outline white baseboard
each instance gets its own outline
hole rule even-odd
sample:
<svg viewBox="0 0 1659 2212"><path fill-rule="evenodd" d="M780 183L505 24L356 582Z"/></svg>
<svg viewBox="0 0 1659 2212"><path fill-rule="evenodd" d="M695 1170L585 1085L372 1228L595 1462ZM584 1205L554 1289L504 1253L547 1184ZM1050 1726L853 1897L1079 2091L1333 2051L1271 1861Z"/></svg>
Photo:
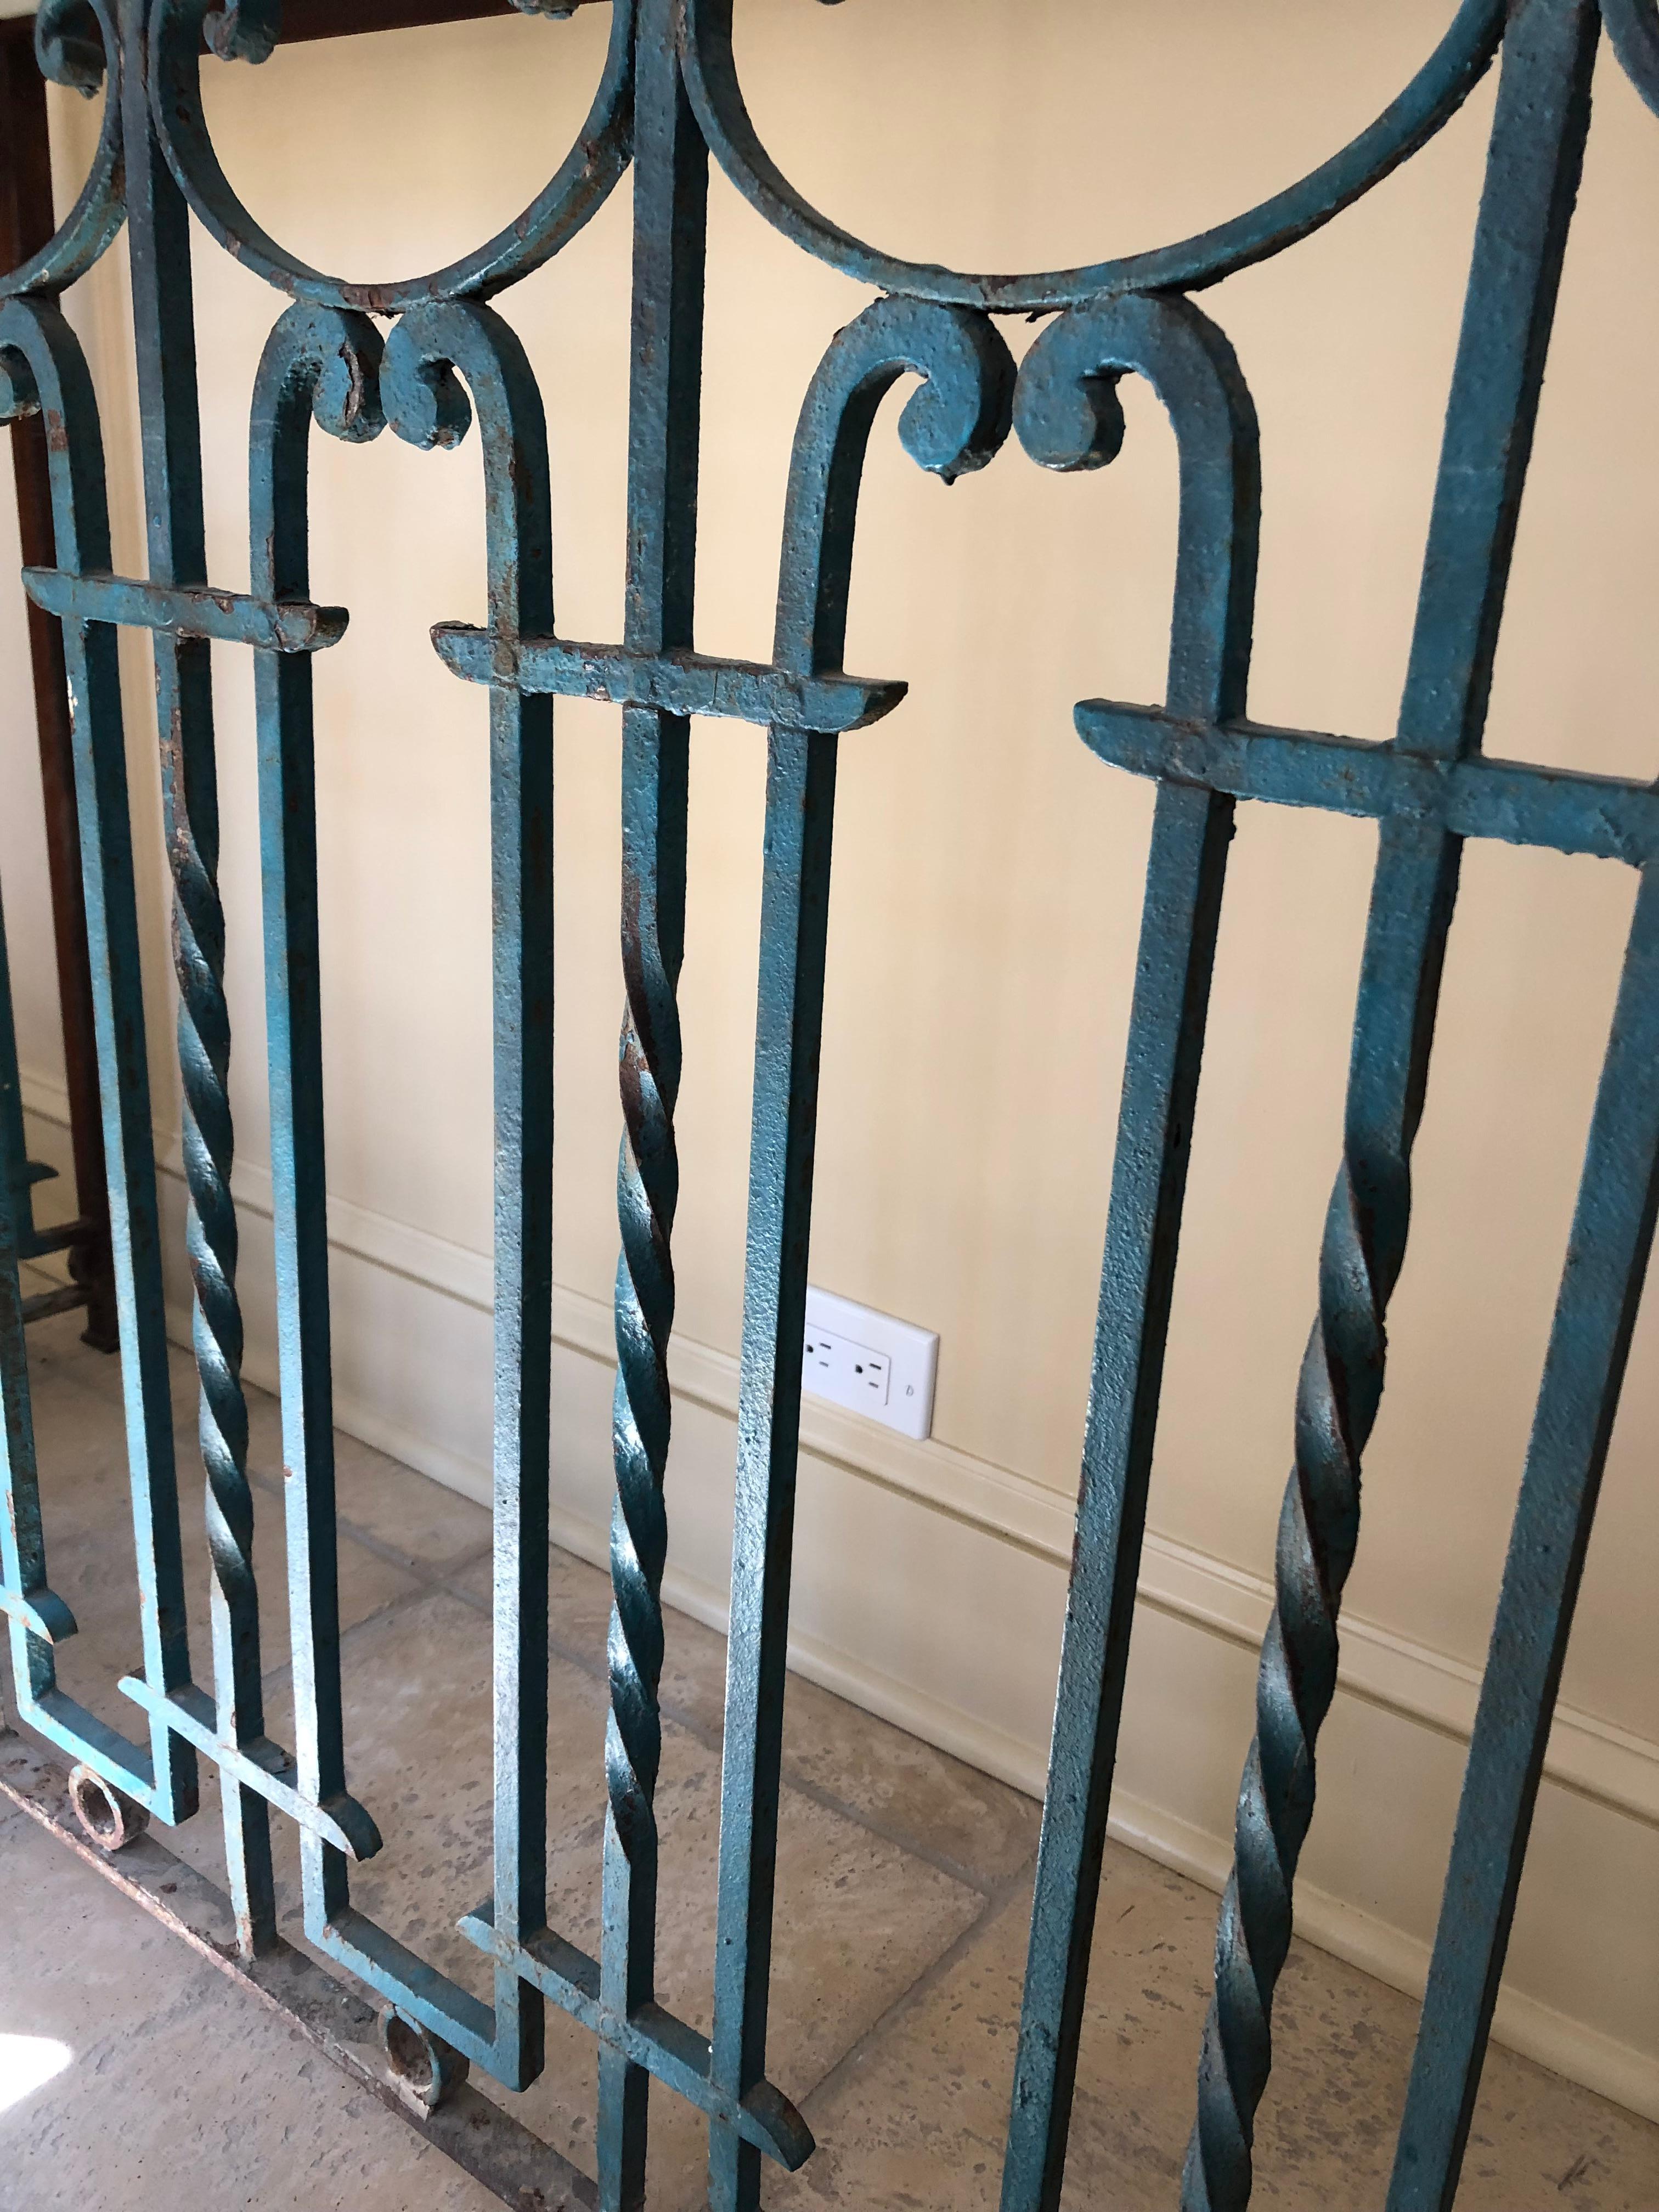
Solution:
<svg viewBox="0 0 1659 2212"><path fill-rule="evenodd" d="M1026 1476L974 1457L936 1439L917 1443L826 1402L808 1398L801 1405L801 1445L816 1458L1063 1569L1070 1566L1074 1502ZM1480 1670L1349 1612L1342 1620L1341 1677L1344 1691L1400 1716L1467 1741L1474 1728ZM1146 1540L1139 1595L1143 1605L1256 1651L1272 1611L1273 1590L1266 1580L1150 1530ZM1558 1708L1545 1770L1551 1780L1652 1826L1659 1826L1659 1744L1565 1704ZM330 1243L337 1249L488 1315L493 1309L493 1273L489 1257L339 1199L330 1199ZM733 1420L738 1410L738 1360L732 1355L678 1336L669 1352L674 1397ZM555 1342L609 1367L614 1364L613 1317L610 1304L557 1284L553 1293ZM269 1220L272 1210L270 1176L252 1163L238 1162L233 1183L239 1208ZM68 1103L60 1086L27 1075L21 1083L27 1112L64 1126ZM157 1149L163 1172L182 1178L177 1138ZM400 1455L432 1447L413 1436L380 1447ZM422 1470L467 1489L469 1476L429 1465Z"/></svg>
<svg viewBox="0 0 1659 2212"><path fill-rule="evenodd" d="M802 1409L802 1451L825 1467L1063 1574L1071 1553L1073 1505L1044 1486L933 1441L917 1444L818 1401ZM1046 1746L816 1633L792 1637L791 1662L801 1674L981 1769L1039 1796L1045 1783ZM1468 1741L1480 1681L1477 1669L1357 1617L1344 1616L1341 1692L1440 1738ZM1500 1997L1493 2033L1506 2045L1645 2116L1659 2120L1659 2059L1507 1984ZM1142 1606L1186 1632L1254 1654L1267 1623L1273 1594L1265 1581L1170 1540L1148 1534L1139 1594ZM1560 1789L1647 1828L1659 1827L1659 1746L1583 1711L1559 1709L1545 1772ZM488 1258L342 1200L330 1201L331 1243L341 1254L487 1316L494 1299ZM1427 1975L1428 1943L1353 1901L1298 1880L1297 1929L1310 1941L1410 1995L1420 1996ZM400 1420L386 1402L337 1382L336 1418L348 1433L485 1504L491 1485L486 1460ZM1120 1787L1114 1796L1113 1833L1157 1860L1218 1890L1230 1864L1230 1839ZM736 1359L683 1339L670 1352L676 1401L733 1422L738 1401ZM608 1370L615 1362L610 1307L574 1290L555 1287L554 1339L560 1347ZM671 1564L664 1595L690 1616L723 1631L727 1595L714 1581ZM578 1555L603 1565L609 1539L603 1517L561 1504L553 1514L554 1537ZM234 1177L238 1206L252 1218L270 1217L270 1177L243 1162ZM67 1107L59 1087L25 1077L25 1109L45 1124L65 1125ZM275 1364L264 1347L251 1340L246 1370L253 1383L275 1388ZM157 1146L164 1174L179 1179L177 1140ZM170 1316L174 1334L188 1341L188 1314Z"/></svg>

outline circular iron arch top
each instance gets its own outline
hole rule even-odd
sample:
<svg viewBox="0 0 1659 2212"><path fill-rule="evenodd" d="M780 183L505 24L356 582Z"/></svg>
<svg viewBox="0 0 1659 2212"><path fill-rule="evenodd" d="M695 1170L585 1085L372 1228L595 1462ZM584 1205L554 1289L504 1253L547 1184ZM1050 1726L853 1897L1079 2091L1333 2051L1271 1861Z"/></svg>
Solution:
<svg viewBox="0 0 1659 2212"><path fill-rule="evenodd" d="M152 116L168 166L193 213L224 250L275 287L308 304L394 316L425 301L489 297L532 273L556 254L602 206L631 160L635 0L612 0L612 23L602 76L580 134L555 176L517 220L471 254L428 275L385 283L356 283L320 273L283 249L246 210L222 170L202 106L203 27L214 0L155 0L149 26ZM532 13L528 0L514 3Z"/></svg>
<svg viewBox="0 0 1659 2212"><path fill-rule="evenodd" d="M732 51L733 0L680 0L683 56L687 87L702 133L728 179L770 224L819 259L880 290L1003 313L1049 311L1114 292L1203 289L1298 241L1357 199L1433 137L1466 99L1496 54L1506 21L1505 0L1463 0L1439 44L1399 96L1358 137L1297 183L1217 228L1169 246L1075 268L1021 275L972 274L892 255L852 235L812 207L785 178L761 141L746 108Z"/></svg>
<svg viewBox="0 0 1659 2212"><path fill-rule="evenodd" d="M104 83L104 107L99 137L89 173L72 209L52 239L21 265L0 274L0 298L59 294L86 276L119 233L125 218L118 37L106 0L43 0L36 16L35 48L41 71L47 80L76 90L90 99Z"/></svg>

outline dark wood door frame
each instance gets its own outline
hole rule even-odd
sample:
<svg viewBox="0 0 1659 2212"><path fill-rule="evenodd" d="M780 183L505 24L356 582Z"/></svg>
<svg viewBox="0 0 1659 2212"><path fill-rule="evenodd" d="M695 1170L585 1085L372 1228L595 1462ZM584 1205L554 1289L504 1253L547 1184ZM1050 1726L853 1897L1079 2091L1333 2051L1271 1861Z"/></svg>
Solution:
<svg viewBox="0 0 1659 2212"><path fill-rule="evenodd" d="M76 1219L57 1231L35 1232L30 1211L17 1224L23 1255L35 1258L54 1249L66 1253L72 1283L27 1303L28 1318L84 1304L87 1341L105 1351L117 1348L117 1327L70 718L61 628L58 621L30 604L27 617L76 1201ZM32 17L0 21L0 267L15 268L51 239L54 222L45 85L34 61ZM13 424L11 440L22 558L26 564L52 567L55 560L46 441L39 416ZM19 1212L28 1206L27 1170L21 1188L11 1195Z"/></svg>

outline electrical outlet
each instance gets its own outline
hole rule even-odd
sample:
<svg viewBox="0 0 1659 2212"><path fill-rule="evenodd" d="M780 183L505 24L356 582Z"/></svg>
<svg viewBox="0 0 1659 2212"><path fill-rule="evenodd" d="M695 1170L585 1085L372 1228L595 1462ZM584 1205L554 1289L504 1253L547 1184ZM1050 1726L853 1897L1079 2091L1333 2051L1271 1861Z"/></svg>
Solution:
<svg viewBox="0 0 1659 2212"><path fill-rule="evenodd" d="M809 1285L804 1348L803 1387L808 1394L865 1415L920 1442L930 1436L939 1342L937 1334Z"/></svg>

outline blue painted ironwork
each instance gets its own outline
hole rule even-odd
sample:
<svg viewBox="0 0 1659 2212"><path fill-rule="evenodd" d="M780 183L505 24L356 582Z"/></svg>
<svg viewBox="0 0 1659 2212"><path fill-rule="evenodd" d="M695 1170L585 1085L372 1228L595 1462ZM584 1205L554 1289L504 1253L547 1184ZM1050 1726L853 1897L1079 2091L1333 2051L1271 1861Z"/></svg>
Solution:
<svg viewBox="0 0 1659 2212"><path fill-rule="evenodd" d="M669 1541L664 1489L672 1414L665 1357L675 1310L671 1239L679 1184L674 1116L682 1066L678 986L684 951L690 727L678 702L633 698L623 705L621 950L627 1001L618 1054L624 1133L618 1157L617 1197L622 1248L616 1277L611 1578L600 1995L610 2015L624 2021L654 2002L659 1844L654 1801L661 1738L658 1698L665 1644L660 1588ZM629 550L623 641L647 667L666 652L690 649L693 635L708 169L706 155L686 112L666 11L645 0L635 86L635 274L629 409ZM608 2040L599 2051L599 2188L607 2212L643 2202L651 2068Z"/></svg>
<svg viewBox="0 0 1659 2212"><path fill-rule="evenodd" d="M106 623L70 622L65 636L115 1268L146 1686L159 1701L188 1685L189 1668L137 914L115 631ZM66 1607L40 1607L46 1570L16 1266L19 1247L8 1220L0 1297L0 1386L6 1401L8 1520L15 1523L19 1556L3 1558L15 1696L21 1717L53 1743L168 1823L187 1818L198 1806L195 1748L156 1716L147 1748L124 1738L58 1689L51 1644L74 1631ZM52 301L14 298L0 305L0 421L38 410L46 418L58 565L77 574L108 570L111 546L101 440L93 387L78 342Z"/></svg>
<svg viewBox="0 0 1659 2212"><path fill-rule="evenodd" d="M1115 459L1125 433L1117 387L1145 378L1175 430L1180 462L1179 549L1165 699L1154 707L1086 700L1076 710L1082 740L1104 761L1158 783L1100 1294L1073 1568L1003 2179L1003 2212L1054 2212L1071 2106L1229 844L1240 801L1261 800L1375 819L1380 825L1340 1162L1279 1524L1274 1609L1240 1797L1182 2201L1192 2212L1242 2212L1253 2183L1254 2117L1268 2078L1273 1990L1289 1948L1294 1875L1315 1808L1316 1742L1336 1686L1341 1593L1358 1543L1360 1476L1385 1377L1387 1304L1405 1259L1418 1129L1463 842L1470 836L1618 860L1642 875L1620 994L1484 1684L1391 2195L1391 2212L1452 2203L1477 2087L1598 1484L1659 1206L1659 799L1651 785L1487 758L1481 749L1492 661L1589 110L1600 12L1589 0L1467 0L1409 85L1350 145L1300 183L1202 236L1129 258L1024 276L915 265L816 214L762 145L732 55L733 0L616 0L601 81L584 129L517 224L430 275L383 284L340 281L300 264L240 205L221 166L202 101L201 70L270 52L282 29L276 0L47 0L36 23L42 69L59 82L105 92L93 169L58 236L0 283L0 419L46 418L56 557L23 582L63 622L74 733L143 1623L143 1674L120 1686L147 1717L148 1743L129 1741L58 1689L53 1651L75 1632L47 1575L17 1264L30 1248L9 1037L0 1034L0 1587L19 1716L98 1781L169 1824L196 1810L196 1758L220 1771L237 1930L250 1960L275 1942L268 1819L296 1823L307 1938L386 2006L383 2033L394 2065L440 2100L471 2064L512 2088L532 2081L550 2001L594 2036L599 2052L597 2202L621 2212L643 2203L652 2083L706 2116L714 2212L754 2212L763 2160L799 2166L812 2136L765 2064L803 1334L838 738L891 713L903 684L843 669L846 617L864 459L888 392L917 379L897 424L912 458L945 481L988 465L1013 429L1038 465L1062 472ZM351 1904L349 1863L380 1848L375 1821L349 1793L341 1712L311 661L343 635L347 615L312 599L307 490L313 424L348 444L387 428L422 448L454 446L477 422L485 487L488 622L438 625L434 645L453 673L489 690L495 1090L495 1644L493 1893L459 1923L491 1964L488 2003L429 1966ZM1386 745L1252 722L1247 714L1261 478L1246 381L1225 336L1189 294L1286 248L1354 201L1444 125L1495 58L1500 64L1485 190L1397 738ZM682 2021L656 1988L659 1686L690 718L744 720L766 732L764 863L712 2035ZM596 1960L546 1921L554 701L599 700L623 713L622 1120L603 1936ZM881 295L829 343L800 413L792 460L771 661L720 660L696 644L696 549L708 155L769 224ZM264 1734L252 1498L246 1474L209 643L253 655L295 1741L291 1753ZM548 430L523 348L490 301L546 263L632 168L635 207L629 564L620 643L561 638L554 621ZM147 631L157 685L174 900L207 1535L215 1583L213 1695L195 1685L186 1642L116 635ZM187 219L285 296L252 398L250 590L211 584L205 566ZM148 574L112 574L97 405L77 343L57 304L130 224L148 523ZM1616 59L1659 108L1659 14L1652 0L1602 0ZM992 317L1054 314L1018 369ZM568 15L579 0L516 0L526 13Z"/></svg>
<svg viewBox="0 0 1659 2212"><path fill-rule="evenodd" d="M1303 1364L1295 1413L1296 1458L1279 1528L1275 1607L1261 1659L1256 1732L1240 1789L1235 1856L1218 1933L1215 1990L1200 2062L1199 2110L1182 2191L1194 2212L1244 2206L1250 2197L1252 2121L1270 2072L1273 1990L1290 1948L1293 1874L1315 1807L1315 1739L1336 1690L1338 1610L1358 1537L1361 1458L1384 1387L1386 1308L1405 1256L1410 1214L1410 1157L1422 1111L1444 951L1456 890L1462 842L1430 820L1389 817L1382 826L1356 1018L1341 1165L1329 1206L1319 1264L1319 1310ZM1505 44L1492 146L1397 742L1403 752L1456 761L1478 747L1559 270L1583 143L1596 18L1593 6L1533 7L1516 15Z"/></svg>
<svg viewBox="0 0 1659 2212"><path fill-rule="evenodd" d="M1102 1285L1073 1579L1069 1595L1003 2191L1004 2208L1058 2203L1131 1629L1179 1230L1233 803L1227 794L1171 780L1162 783L1156 811ZM1168 691L1174 711L1219 722L1243 711L1255 593L1260 494L1255 415L1226 338L1190 302L1132 297L1069 313L1042 335L1020 376L1018 422L1023 444L1045 465L1073 471L1115 459L1124 431L1115 386L1126 372L1145 375L1170 410L1179 441L1181 509Z"/></svg>

